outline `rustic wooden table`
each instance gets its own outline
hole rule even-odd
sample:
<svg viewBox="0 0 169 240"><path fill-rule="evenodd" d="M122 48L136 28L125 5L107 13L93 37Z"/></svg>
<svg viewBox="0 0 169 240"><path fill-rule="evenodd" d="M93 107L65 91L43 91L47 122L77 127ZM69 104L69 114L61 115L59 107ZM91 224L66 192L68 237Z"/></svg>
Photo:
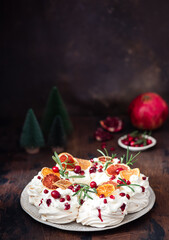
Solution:
<svg viewBox="0 0 169 240"><path fill-rule="evenodd" d="M41 239L49 240L56 239L75 239L91 240L102 239L115 239L156 240L169 239L169 146L168 142L169 136L169 123L167 123L160 129L154 132L153 135L157 140L157 146L140 154L139 159L135 164L135 167L139 167L143 173L149 176L150 184L156 195L156 202L152 210L139 219L117 228L100 232L92 232L88 233L63 231L40 223L33 219L23 211L20 205L20 195L23 189L36 173L44 166L52 167L53 163L51 158L52 152L48 149L41 150L39 154L33 155L26 154L23 150L19 149L18 144L20 129L13 124L13 126L9 123L2 123L3 126L0 129L1 138L0 169L1 176L0 181L1 186L0 191L0 205L1 221L0 225L1 239L7 240L12 239L36 240ZM94 141L92 137L98 123L98 118L86 118L74 118L74 125L75 129L72 137L68 140L68 145L66 150L75 156L88 159L93 156L98 156L96 149L100 147L100 143ZM107 143L107 148L114 147L116 152L120 156L126 152L117 145L118 137L131 130L131 126L126 123L123 132L114 134L114 139Z"/></svg>

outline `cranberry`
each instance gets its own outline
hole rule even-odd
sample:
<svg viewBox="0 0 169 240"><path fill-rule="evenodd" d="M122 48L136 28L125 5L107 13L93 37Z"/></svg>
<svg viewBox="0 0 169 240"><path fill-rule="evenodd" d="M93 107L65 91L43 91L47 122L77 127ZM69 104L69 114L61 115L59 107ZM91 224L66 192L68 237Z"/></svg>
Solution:
<svg viewBox="0 0 169 240"><path fill-rule="evenodd" d="M45 195L46 194L49 192L46 188L44 191Z"/></svg>
<svg viewBox="0 0 169 240"><path fill-rule="evenodd" d="M70 204L69 203L65 203L65 209L63 210L69 210L70 208Z"/></svg>
<svg viewBox="0 0 169 240"><path fill-rule="evenodd" d="M142 147L145 145L143 144L138 145L141 147Z"/></svg>
<svg viewBox="0 0 169 240"><path fill-rule="evenodd" d="M75 166L74 171L76 173L80 173L81 171L81 167L79 166Z"/></svg>
<svg viewBox="0 0 169 240"><path fill-rule="evenodd" d="M114 171L118 174L121 173L119 172L125 169L122 168L118 168Z"/></svg>
<svg viewBox="0 0 169 240"><path fill-rule="evenodd" d="M65 198L60 198L60 202L64 202L65 200Z"/></svg>
<svg viewBox="0 0 169 240"><path fill-rule="evenodd" d="M96 167L91 167L89 170L90 174L93 173L97 172L96 171Z"/></svg>
<svg viewBox="0 0 169 240"><path fill-rule="evenodd" d="M84 200L82 198L80 201L81 206L84 202Z"/></svg>
<svg viewBox="0 0 169 240"><path fill-rule="evenodd" d="M121 207L120 207L122 211L124 211L126 206L126 204L124 202Z"/></svg>
<svg viewBox="0 0 169 240"><path fill-rule="evenodd" d="M98 197L103 198L106 196L103 194L102 194Z"/></svg>
<svg viewBox="0 0 169 240"><path fill-rule="evenodd" d="M123 192L119 194L122 198L123 197L125 196L125 192L124 194Z"/></svg>
<svg viewBox="0 0 169 240"><path fill-rule="evenodd" d="M133 140L133 137L129 135L128 136L128 140L129 142Z"/></svg>
<svg viewBox="0 0 169 240"><path fill-rule="evenodd" d="M133 141L131 141L130 144L130 146L135 146L135 142Z"/></svg>
<svg viewBox="0 0 169 240"><path fill-rule="evenodd" d="M51 199L47 199L46 202L47 206L49 207L51 203Z"/></svg>
<svg viewBox="0 0 169 240"><path fill-rule="evenodd" d="M40 181L41 177L40 176L37 177Z"/></svg>
<svg viewBox="0 0 169 240"><path fill-rule="evenodd" d="M122 140L122 143L125 145L129 146L129 141L125 140Z"/></svg>
<svg viewBox="0 0 169 240"><path fill-rule="evenodd" d="M71 199L69 195L66 195L67 202L68 201L72 200Z"/></svg>
<svg viewBox="0 0 169 240"><path fill-rule="evenodd" d="M126 181L127 185L130 185L132 183L128 180Z"/></svg>
<svg viewBox="0 0 169 240"><path fill-rule="evenodd" d="M149 139L148 138L146 142L148 146L150 144L152 143L152 140Z"/></svg>
<svg viewBox="0 0 169 240"><path fill-rule="evenodd" d="M114 195L110 195L110 196L111 199L115 199L115 196Z"/></svg>
<svg viewBox="0 0 169 240"><path fill-rule="evenodd" d="M141 186L142 190L142 192L145 192L145 187Z"/></svg>
<svg viewBox="0 0 169 240"><path fill-rule="evenodd" d="M96 188L97 186L96 182L94 181L93 180L90 184L91 189L92 188Z"/></svg>
<svg viewBox="0 0 169 240"><path fill-rule="evenodd" d="M107 203L107 199L104 199L103 203L104 202L105 205Z"/></svg>
<svg viewBox="0 0 169 240"><path fill-rule="evenodd" d="M130 195L128 194L126 194L126 196L129 200L130 199Z"/></svg>
<svg viewBox="0 0 169 240"><path fill-rule="evenodd" d="M103 170L101 169L99 169L98 172L103 172Z"/></svg>
<svg viewBox="0 0 169 240"><path fill-rule="evenodd" d="M142 177L143 180L146 180L146 177Z"/></svg>
<svg viewBox="0 0 169 240"><path fill-rule="evenodd" d="M95 161L92 159L89 160L93 163Z"/></svg>
<svg viewBox="0 0 169 240"><path fill-rule="evenodd" d="M51 192L51 196L55 199L61 198L60 197L61 195L60 194L57 190L55 190Z"/></svg>
<svg viewBox="0 0 169 240"><path fill-rule="evenodd" d="M80 173L82 175L84 175L85 173L82 169Z"/></svg>
<svg viewBox="0 0 169 240"><path fill-rule="evenodd" d="M115 175L112 175L110 179L110 180L114 180L116 178Z"/></svg>
<svg viewBox="0 0 169 240"><path fill-rule="evenodd" d="M54 171L52 172L58 173L59 172L59 168L57 166L53 166L52 170Z"/></svg>

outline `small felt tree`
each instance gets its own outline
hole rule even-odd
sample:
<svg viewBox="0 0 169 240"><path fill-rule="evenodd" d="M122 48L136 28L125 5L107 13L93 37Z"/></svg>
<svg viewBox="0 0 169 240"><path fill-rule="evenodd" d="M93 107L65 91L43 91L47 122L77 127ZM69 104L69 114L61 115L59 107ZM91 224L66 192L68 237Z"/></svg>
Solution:
<svg viewBox="0 0 169 240"><path fill-rule="evenodd" d="M43 132L47 135L49 132L54 119L56 115L59 115L61 117L66 134L68 135L72 132L73 128L67 111L65 106L63 102L60 94L57 88L55 87L54 86L50 93L47 103L42 121L42 126Z"/></svg>
<svg viewBox="0 0 169 240"><path fill-rule="evenodd" d="M39 152L39 147L43 147L44 145L44 138L41 129L34 113L32 109L29 109L27 113L23 127L23 128L20 139L20 145L25 148L27 152L33 154Z"/></svg>
<svg viewBox="0 0 169 240"><path fill-rule="evenodd" d="M52 147L52 150L57 152L59 153L63 151L66 144L66 138L65 131L63 125L62 120L60 116L57 116L55 117L50 130L48 137L48 145Z"/></svg>

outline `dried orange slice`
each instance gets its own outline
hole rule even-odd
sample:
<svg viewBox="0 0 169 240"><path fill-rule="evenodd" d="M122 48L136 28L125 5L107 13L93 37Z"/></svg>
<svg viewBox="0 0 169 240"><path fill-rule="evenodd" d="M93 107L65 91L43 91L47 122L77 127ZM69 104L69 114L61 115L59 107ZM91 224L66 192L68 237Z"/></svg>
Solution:
<svg viewBox="0 0 169 240"><path fill-rule="evenodd" d="M54 184L59 180L61 179L57 176L58 175L53 174L49 174L45 176L42 181L43 185L49 189L54 189L59 188Z"/></svg>
<svg viewBox="0 0 169 240"><path fill-rule="evenodd" d="M86 170L87 169L91 166L91 162L88 160L87 160L76 158L77 162L77 164L75 164L80 166L82 170Z"/></svg>
<svg viewBox="0 0 169 240"><path fill-rule="evenodd" d="M54 185L64 190L68 188L68 187L72 185L72 183L70 181L62 179L58 180L55 184L54 182Z"/></svg>
<svg viewBox="0 0 169 240"><path fill-rule="evenodd" d="M98 160L102 162L103 163L104 163L112 158L108 156L101 156L97 158L99 159ZM112 161L113 163L113 158Z"/></svg>
<svg viewBox="0 0 169 240"><path fill-rule="evenodd" d="M59 177L60 177L60 173L54 173L52 169L45 167L41 170L41 172L44 177L49 174L53 174L58 176Z"/></svg>
<svg viewBox="0 0 169 240"><path fill-rule="evenodd" d="M109 183L107 183L100 185L97 189L97 194L100 196L102 194L106 197L110 196L115 189L115 186L114 185Z"/></svg>
<svg viewBox="0 0 169 240"><path fill-rule="evenodd" d="M67 170L73 170L75 166L75 165L77 162L75 158L70 154L66 152L62 153L58 155L61 162L61 163L66 161L66 163L69 163L67 164L62 163L64 164L62 164L63 168L65 168L65 165L67 165ZM69 165L70 164L72 165Z"/></svg>
<svg viewBox="0 0 169 240"><path fill-rule="evenodd" d="M135 175L140 176L140 169L138 168L134 168L136 169L124 170L120 172L120 177L123 179L129 180L132 175Z"/></svg>
<svg viewBox="0 0 169 240"><path fill-rule="evenodd" d="M130 170L130 167L125 164L112 164L111 166L110 164L106 170L106 174L109 176L116 175L118 174L118 169L119 171L119 172L123 170Z"/></svg>
<svg viewBox="0 0 169 240"><path fill-rule="evenodd" d="M118 183L114 182L111 180L108 181L103 183L102 185L105 184L110 184L114 185L115 188L117 188Z"/></svg>

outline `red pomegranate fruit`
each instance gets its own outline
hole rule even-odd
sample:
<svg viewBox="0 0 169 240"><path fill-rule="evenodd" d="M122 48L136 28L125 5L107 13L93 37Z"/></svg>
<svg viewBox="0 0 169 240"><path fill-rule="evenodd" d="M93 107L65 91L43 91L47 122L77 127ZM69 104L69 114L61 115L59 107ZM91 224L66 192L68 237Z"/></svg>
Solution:
<svg viewBox="0 0 169 240"><path fill-rule="evenodd" d="M120 118L116 117L112 117L108 116L105 120L101 120L100 123L101 126L105 129L110 132L117 132L121 130L122 128L122 120Z"/></svg>
<svg viewBox="0 0 169 240"><path fill-rule="evenodd" d="M167 119L168 113L168 107L166 102L158 94L150 92L146 93L145 93L138 96L130 103L129 108L129 114L132 124L136 127L140 129L144 129L151 130L159 128L165 121Z"/></svg>

